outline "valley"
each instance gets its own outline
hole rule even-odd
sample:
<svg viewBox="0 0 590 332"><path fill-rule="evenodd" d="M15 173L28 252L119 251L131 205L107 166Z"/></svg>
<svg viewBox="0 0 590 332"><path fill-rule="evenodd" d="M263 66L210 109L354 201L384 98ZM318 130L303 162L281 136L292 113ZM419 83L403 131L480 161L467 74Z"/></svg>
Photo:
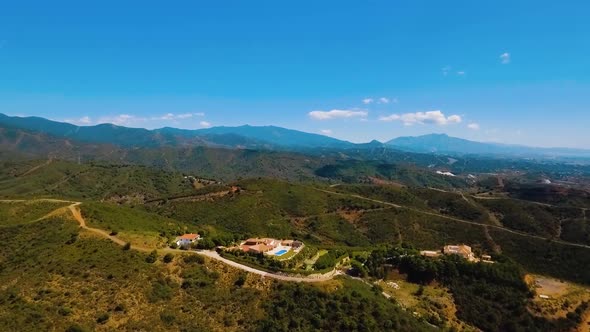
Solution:
<svg viewBox="0 0 590 332"><path fill-rule="evenodd" d="M2 159L0 174L0 223L3 245L0 256L0 306L0 329L12 329L14 312L24 310L28 318L15 324L41 330L58 320L60 329L71 331L122 329L187 330L283 330L285 326L300 326L302 330L317 329L332 330L329 321L343 329L359 329L358 322L371 324L373 330L405 329L418 330L440 329L502 331L521 326L529 330L581 329L588 314L590 271L578 267L590 265L590 225L586 216L588 206L584 172L576 173L580 186L537 183L538 173L550 165L541 162L528 172L517 173L502 168L504 161L494 165L495 174L456 170L460 160L435 157L442 166L420 166L431 157L400 152L413 162L396 162L397 158L371 159L369 151L355 152L355 157L336 157L327 147L323 155L299 151L240 150L224 147L153 146L146 149L112 145L107 155L101 147L80 159L71 151L40 159L46 149L55 149L53 138L37 136L36 148L13 159ZM290 239L305 244L300 252L278 256L235 249L251 238ZM422 250L436 251L454 244L467 244L473 251L474 263L446 255L433 258L420 256ZM536 288L528 275L538 280L558 280L573 291L558 293ZM311 302L288 304L299 316L288 315L270 303L282 303L295 293ZM180 249L175 242L182 234L198 234L198 241ZM78 300L91 294L98 306L89 307ZM368 307L344 307L340 304L364 300ZM517 315L510 315L497 305L507 301ZM68 142L68 146L82 147L105 142ZM335 315L323 309L329 304L340 308ZM445 176L439 169L455 171L457 176ZM477 262L488 255L493 263ZM550 292L552 299L538 297ZM208 314L208 320L194 319ZM561 165L554 172L564 172Z"/></svg>

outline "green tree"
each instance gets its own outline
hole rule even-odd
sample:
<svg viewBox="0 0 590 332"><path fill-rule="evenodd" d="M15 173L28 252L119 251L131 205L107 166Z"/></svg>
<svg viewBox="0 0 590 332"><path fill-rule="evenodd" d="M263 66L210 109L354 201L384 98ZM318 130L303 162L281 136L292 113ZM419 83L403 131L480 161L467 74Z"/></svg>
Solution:
<svg viewBox="0 0 590 332"><path fill-rule="evenodd" d="M203 249L210 250L214 248L215 248L215 243L209 238L204 238L200 240L199 240L197 244L197 248L199 249Z"/></svg>

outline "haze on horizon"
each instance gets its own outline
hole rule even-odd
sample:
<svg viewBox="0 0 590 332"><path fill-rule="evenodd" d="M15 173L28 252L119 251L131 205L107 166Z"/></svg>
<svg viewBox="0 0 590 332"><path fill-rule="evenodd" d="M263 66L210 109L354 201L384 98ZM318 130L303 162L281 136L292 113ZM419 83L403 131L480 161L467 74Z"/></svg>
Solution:
<svg viewBox="0 0 590 332"><path fill-rule="evenodd" d="M590 4L581 0L565 4L545 1L522 5L511 2L477 3L470 1L391 3L384 0L365 4L299 2L290 4L266 1L253 4L184 2L173 5L105 2L93 5L59 1L39 4L8 3L0 14L0 114L38 116L85 126L106 122L131 127L157 128L167 126L192 129L214 126L271 125L322 134L354 142L385 141L396 137L440 133L473 140L546 147L590 148L590 118L589 105L590 85L590 23L586 17Z"/></svg>

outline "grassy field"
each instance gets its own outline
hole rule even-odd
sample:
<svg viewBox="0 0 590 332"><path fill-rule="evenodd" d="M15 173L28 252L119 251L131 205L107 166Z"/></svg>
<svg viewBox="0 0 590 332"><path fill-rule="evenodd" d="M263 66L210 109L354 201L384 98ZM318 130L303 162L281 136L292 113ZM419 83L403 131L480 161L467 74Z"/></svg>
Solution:
<svg viewBox="0 0 590 332"><path fill-rule="evenodd" d="M527 278L535 292L535 295L529 306L531 311L536 315L544 317L549 317L553 319L562 319L567 318L568 313L573 311L585 302L590 302L590 289L580 285L538 275L529 275ZM589 325L586 321L582 321L577 330L584 331L588 329ZM541 295L547 296L549 298L540 298Z"/></svg>
<svg viewBox="0 0 590 332"><path fill-rule="evenodd" d="M131 207L109 203L87 202L81 205L82 214L89 226L110 231L116 234L120 238L128 242L136 244L140 244L147 247L163 247L170 243L178 235L190 232L198 232L194 225L178 222L178 221L145 211L141 206Z"/></svg>

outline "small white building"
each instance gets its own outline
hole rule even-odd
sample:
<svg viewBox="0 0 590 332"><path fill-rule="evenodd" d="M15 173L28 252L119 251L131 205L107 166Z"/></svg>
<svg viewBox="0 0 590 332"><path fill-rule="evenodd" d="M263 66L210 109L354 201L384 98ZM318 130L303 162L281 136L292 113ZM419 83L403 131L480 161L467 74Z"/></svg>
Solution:
<svg viewBox="0 0 590 332"><path fill-rule="evenodd" d="M176 243L179 248L189 248L192 244L196 242L200 239L200 235L199 234L189 233L190 234L185 234L181 236L176 239Z"/></svg>

